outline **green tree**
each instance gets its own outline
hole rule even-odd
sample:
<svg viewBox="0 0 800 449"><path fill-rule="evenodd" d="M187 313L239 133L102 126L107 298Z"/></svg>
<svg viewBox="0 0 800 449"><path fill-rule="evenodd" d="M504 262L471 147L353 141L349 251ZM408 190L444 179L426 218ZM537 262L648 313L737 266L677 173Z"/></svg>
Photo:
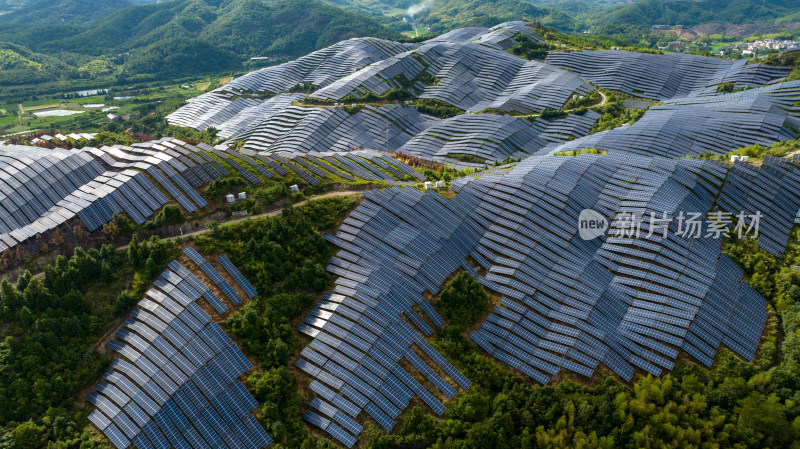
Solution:
<svg viewBox="0 0 800 449"><path fill-rule="evenodd" d="M474 323L481 313L486 310L488 303L488 296L477 281L467 273L462 271L457 274L443 289L437 302L437 306L447 319L456 326L465 326Z"/></svg>

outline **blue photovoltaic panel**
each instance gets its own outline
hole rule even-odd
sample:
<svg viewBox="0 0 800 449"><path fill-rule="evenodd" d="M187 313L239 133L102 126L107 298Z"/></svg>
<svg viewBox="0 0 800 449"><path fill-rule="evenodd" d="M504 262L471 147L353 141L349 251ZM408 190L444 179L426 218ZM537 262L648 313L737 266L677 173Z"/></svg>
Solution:
<svg viewBox="0 0 800 449"><path fill-rule="evenodd" d="M250 299L257 295L256 291L249 282L239 271L230 260L227 256L223 254L217 259L223 267L239 285L245 292Z"/></svg>
<svg viewBox="0 0 800 449"><path fill-rule="evenodd" d="M217 324L194 302L209 288L175 260L155 283L159 290L151 289L135 310L107 346L122 357L112 364L112 368L87 399L98 408L90 414L90 420L119 448L126 448L133 442L137 447L164 449L170 447L192 449L206 447L232 447L264 448L273 441L251 414L259 404L237 379L252 368L250 362ZM180 335L168 332L177 328ZM189 251L194 258L201 257Z"/></svg>
<svg viewBox="0 0 800 449"><path fill-rule="evenodd" d="M179 263L176 261L172 261L169 265L170 268L174 270L191 284L214 308L217 312L221 314L227 311L227 307L214 293L210 288L204 284L195 276Z"/></svg>
<svg viewBox="0 0 800 449"><path fill-rule="evenodd" d="M242 300L236 291L232 288L228 282L224 280L217 270L200 255L195 249L188 245L184 250L184 253L195 263L200 267L203 271L222 291L231 302L235 305L239 304Z"/></svg>

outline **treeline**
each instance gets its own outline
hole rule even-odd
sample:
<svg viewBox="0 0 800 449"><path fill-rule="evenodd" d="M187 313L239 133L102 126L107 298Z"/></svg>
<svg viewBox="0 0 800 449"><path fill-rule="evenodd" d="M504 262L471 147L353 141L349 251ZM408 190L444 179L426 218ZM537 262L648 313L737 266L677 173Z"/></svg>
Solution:
<svg viewBox="0 0 800 449"><path fill-rule="evenodd" d="M761 22L769 23L786 16L797 13L797 3L791 0L766 0L757 3L746 0L709 0L665 2L660 0L642 0L635 3L613 7L602 11L590 20L595 25L609 25L620 24L647 27L657 24L680 25L688 26L706 23L728 23L737 24Z"/></svg>
<svg viewBox="0 0 800 449"><path fill-rule="evenodd" d="M415 20L430 26L433 32L444 32L458 27L473 26L491 27L503 22L519 20L533 21L562 30L575 31L580 25L570 16L553 8L543 7L533 3L520 0L497 0L490 2L478 0L443 0L431 4L430 8L426 9L415 16Z"/></svg>

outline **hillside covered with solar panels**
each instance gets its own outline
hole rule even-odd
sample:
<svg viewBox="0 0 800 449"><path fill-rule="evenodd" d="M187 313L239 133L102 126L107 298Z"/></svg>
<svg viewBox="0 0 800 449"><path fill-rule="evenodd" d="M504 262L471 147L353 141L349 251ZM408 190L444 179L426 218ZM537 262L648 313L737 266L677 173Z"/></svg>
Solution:
<svg viewBox="0 0 800 449"><path fill-rule="evenodd" d="M313 188L326 179L335 178L342 182L378 182L386 184L407 184L424 180L424 176L389 155L371 150L362 150L343 153L328 151L265 156L251 150L236 151L212 147L202 142L195 146L171 137L127 146L120 145L84 148L79 150L51 149L14 145L0 146L0 192L0 252L13 250L19 245L29 244L38 245L37 235L48 235L57 230L68 230L77 225L91 233L98 232L118 214L126 215L135 225L144 225L168 204L176 204L185 215L200 213L216 206L207 202L206 188L217 180L238 177L248 186L256 187L272 179L293 179Z"/></svg>
<svg viewBox="0 0 800 449"><path fill-rule="evenodd" d="M371 148L464 166L583 148L611 149L634 145L638 154L669 156L726 153L741 147L797 138L796 83L775 84L787 76L790 68L755 64L687 54L655 54L613 50L585 51L550 51L545 60L525 60L509 51L523 41L546 46L529 24L511 21L491 28L462 28L419 43L401 43L373 38L349 39L291 62L252 72L194 99L168 117L170 123L202 130L213 126L228 143L240 142L246 149L266 154L317 151L346 151L358 148ZM598 89L658 101L636 125L606 134L594 134L601 115L597 111L609 100ZM717 91L723 83L733 83L741 92L722 94ZM447 116L438 115L432 105L448 109Z"/></svg>
<svg viewBox="0 0 800 449"><path fill-rule="evenodd" d="M213 145L170 137L126 145L98 145L74 149L0 145L0 253L20 275L15 283L0 281L0 315L13 335L0 344L0 422L18 422L37 412L49 423L87 429L79 438L89 447L140 448L505 447L787 447L800 438L797 369L800 358L800 230L800 81L786 81L789 68L685 54L658 54L616 50L574 51L547 46L530 23L508 22L489 28L461 28L415 44L374 38L349 39L289 62L256 70L191 100L167 117L172 125L219 132ZM42 261L41 277L25 270L47 244L62 246L66 238L109 244ZM528 60L516 55L519 44L550 49L545 59ZM145 237L117 243L120 221ZM16 444L37 430L15 428L7 438ZM36 370L38 364L59 373L56 380ZM27 371L31 382L9 373Z"/></svg>
<svg viewBox="0 0 800 449"><path fill-rule="evenodd" d="M327 240L338 250L326 269L335 276L334 286L296 329L311 338L295 365L313 379L308 388L314 397L302 418L348 448L356 444L369 421L390 433L412 402L435 414L447 417L447 404L475 382L428 342L446 322L430 298L457 272L467 272L497 298L489 313L467 336L483 353L534 383L547 385L566 376L588 380L607 370L624 383L645 376L665 376L685 357L710 368L724 347L748 362L756 357L768 319L767 300L746 282L745 273L710 233L684 237L673 218L686 209L732 215L764 213L757 248L775 258L783 257L800 205L800 165L795 158L765 158L758 166L682 156L722 156L744 147L798 139L800 82L782 82L789 69L690 55L662 55L617 51L550 52L545 61L526 61L507 51L522 39L540 40L524 23L505 23L493 28L464 28L412 45L372 39L352 39L289 63L260 70L195 99L169 117L173 123L202 129L213 125L228 142L262 155L375 148L457 165L522 158L512 169L483 171L453 182L454 198L398 186L370 193ZM601 132L592 132L601 115L593 110L563 110L568 101L587 97L599 88L651 101L629 103L647 110L636 123ZM581 239L576 225L586 208L597 212L610 226L598 239ZM624 216L653 213L671 217L669 226L641 223L642 236L626 233ZM448 118L425 113L430 99L460 112ZM718 92L722 83L734 83L736 93Z"/></svg>

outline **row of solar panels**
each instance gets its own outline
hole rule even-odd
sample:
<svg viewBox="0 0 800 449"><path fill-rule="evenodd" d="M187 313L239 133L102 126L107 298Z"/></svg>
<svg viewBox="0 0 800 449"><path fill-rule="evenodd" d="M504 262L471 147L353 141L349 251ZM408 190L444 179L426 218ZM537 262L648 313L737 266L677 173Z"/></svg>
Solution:
<svg viewBox="0 0 800 449"><path fill-rule="evenodd" d="M90 232L99 229L117 214L125 213L137 224L142 224L173 198L188 214L206 207L208 202L198 193L202 186L229 173L219 160L225 161L251 183L258 184L262 179L253 172L268 178L287 175L291 170L312 186L319 185L319 179L332 174L352 181L356 178L395 183L411 174L419 180L425 179L403 163L377 152L365 151L343 155L319 155L319 159L309 155L269 158L246 150L242 152L222 151L204 144L194 146L176 139L165 139L127 146L116 145L82 150L50 150L33 147L11 146L0 147L0 206L0 251L11 248L28 239L56 228L77 216Z"/></svg>
<svg viewBox="0 0 800 449"><path fill-rule="evenodd" d="M724 154L745 147L756 145L768 146L778 141L793 140L799 137L800 123L800 114L793 105L800 97L800 81L790 81L762 88L715 97L705 97L681 100L652 107L633 125L587 136L559 145L551 145L537 154L548 154L592 148L609 152L622 152L653 156L678 157L687 155Z"/></svg>
<svg viewBox="0 0 800 449"><path fill-rule="evenodd" d="M739 87L755 87L770 84L786 77L791 69L787 67L748 64L747 60L730 61L726 59L676 53L656 54L614 50L567 52L550 52L546 59L547 63L562 68L568 69L583 78L601 87L617 90L640 97L659 100L712 95L716 94L718 85L728 82L733 83Z"/></svg>
<svg viewBox="0 0 800 449"><path fill-rule="evenodd" d="M18 223L18 227L0 235L0 252L11 248L39 234L43 234L56 228L77 216L79 217L89 230L95 230L110 220L113 214L126 213L136 222L140 224L145 222L146 218L153 215L167 202L167 198L140 172L125 170L121 172L104 172L78 188L56 203L34 221Z"/></svg>
<svg viewBox="0 0 800 449"><path fill-rule="evenodd" d="M367 106L352 115L339 108L306 108L291 106L263 118L259 124L231 140L243 140L245 149L269 155L288 152L303 153L319 151L344 152L363 147L397 151L425 159L458 162L453 156L466 155L480 158L481 162L498 160L532 154L555 142L562 142L586 135L600 116L592 111L579 115L572 114L562 119L550 120L541 119L533 121L506 115L486 114L468 114L440 120L420 114L415 108L396 105L379 106Z"/></svg>
<svg viewBox="0 0 800 449"><path fill-rule="evenodd" d="M553 374L553 367L559 364L581 374L588 374L601 361L627 379L634 371L630 363L656 375L669 368L684 338L683 349L708 364L722 341L744 357L752 358L766 316L763 301L748 287L741 284L742 272L738 271L712 282L714 269L709 267L733 264L726 256L719 258L721 242L712 240L681 246L679 240L660 241L658 247L647 241L609 237L594 254L611 273L617 273L616 281L626 285L617 288L633 299L634 308L628 308L620 323L613 320L612 308L602 314L586 308L593 303L597 308L602 304L583 295L592 294L584 285L596 288L609 280L607 275L596 272L572 273L569 267L585 267L578 254L570 258L554 274L552 264L564 258L564 254L551 254L546 249L516 236L518 246L498 238L482 244L480 260L491 267L485 281L495 289L515 298L504 298L502 305L473 336L475 341L500 358L541 381ZM655 210L711 209L714 200L708 189L713 188L719 195L720 181L725 174L720 164L706 163L703 180L690 185L682 174L684 186L676 186L664 169L676 163L657 159L658 173L625 172L625 180L640 179L639 195L619 193L624 200L609 211L626 207L647 208L646 199L655 196L659 201L649 207ZM540 343L565 345L566 340L553 339L544 323L554 319L576 326L583 332L570 334L583 348L580 355L563 347L561 352L570 358L543 359L541 353L529 363L519 350L532 355L547 347ZM699 357L685 330L693 318L709 312L720 306L724 312L714 317L716 339L703 334L708 339L702 346L707 355ZM526 191L545 200L556 192L567 192L573 201L612 202L611 197L604 200L602 194L565 190L563 183L555 190L544 181L541 193L526 185ZM579 203L569 219L563 220L572 230L573 245L577 228L577 211L591 204ZM734 303L710 305L717 297L709 293L709 288L719 288ZM652 170L652 159L634 160L639 169ZM599 341L617 343L613 353L603 351ZM514 248L514 259L522 256L523 265L505 260ZM520 221L507 211L499 211L499 215L515 222ZM534 237L545 231L538 226L527 231ZM675 298L670 306L654 305L669 297ZM688 170L696 172L697 168L681 167L692 163L679 163L674 169ZM588 320L599 330L593 331L579 320ZM564 179L564 175L552 172L552 182ZM666 183L661 194L652 182ZM581 179L592 178L591 172L581 172ZM537 208L528 206L529 214L538 214ZM624 281L625 277L638 279L635 283ZM577 296L574 288L582 288L582 294ZM697 205L700 197L705 206ZM612 330L616 332L613 339L609 335ZM553 210L546 202L546 210Z"/></svg>
<svg viewBox="0 0 800 449"><path fill-rule="evenodd" d="M215 90L189 100L187 105L167 117L169 123L203 130L213 126L220 131L220 136L227 138L241 133L261 122L276 107L282 108L305 96L301 94L273 97L264 101L256 98L252 94L278 94L286 92L299 84L308 83L320 87L325 87L372 64L413 49L423 44L406 44L375 38L356 38L343 41L287 63L258 70L237 78ZM537 39L531 28L522 22L509 22L490 28L471 27L450 32L428 41L429 44L437 43L462 44L471 41L478 41L482 46L505 50L518 43L513 39L516 34L524 34L530 39Z"/></svg>
<svg viewBox="0 0 800 449"><path fill-rule="evenodd" d="M258 124L236 137L245 141L245 148L266 153L289 151L341 151L359 147L386 148L426 159L468 165L457 159L458 155L490 161L535 154L544 154L593 148L604 151L623 151L646 155L677 157L688 154L724 153L753 144L768 145L777 141L795 139L800 119L792 103L800 97L798 82L788 82L762 88L725 95L684 99L653 107L641 119L631 126L587 136L600 115L590 110L582 115L571 114L562 119L540 119L533 121L495 114L467 114L444 120L438 120L422 115L414 108L395 105L379 107L368 106L353 114L334 108L303 108L295 106L276 108Z"/></svg>
<svg viewBox="0 0 800 449"><path fill-rule="evenodd" d="M351 75L340 79L310 94L311 98L339 101L349 97L361 98L369 94L382 95L393 89L402 89L414 97L438 100L467 111L474 112L486 109L496 109L509 112L536 113L548 108L559 109L574 95L585 95L596 89L576 74L539 61L526 61L496 47L486 45L486 41L480 39L472 42L437 40L369 65ZM432 78L437 80L436 84L426 85L418 80ZM532 34L529 27L522 25L518 29L526 29Z"/></svg>
<svg viewBox="0 0 800 449"><path fill-rule="evenodd" d="M450 153L502 160L516 151L527 155L545 145L587 135L593 123L574 123L574 118L561 123L561 130L553 129L542 144L527 133L515 142L493 127L491 117L474 127L465 127L460 118L442 123L420 115L414 108L368 106L352 114L335 108L304 108L291 105L305 95L286 92L302 81L320 88L309 95L315 99L342 102L347 98L361 98L370 93L381 95L392 89L404 89L415 97L437 100L472 113L488 109L529 114L562 107L570 98L585 96L596 89L592 84L646 98L664 100L721 97L716 86L729 81L740 87L768 86L786 77L790 69L686 54L647 54L623 51L569 52L550 52L546 62L526 61L505 51L521 35L540 42L533 29L523 22L509 22L490 28L463 28L418 44L402 44L376 39L356 39L343 42L288 63L256 71L195 99L169 117L171 123L203 129L213 125L232 141L243 140L246 148L256 151L341 151L360 147L398 150L425 158L441 158ZM618 149L672 157L674 152L714 152L754 143L768 143L791 136L796 123L769 116L769 111L751 111L744 130L734 127L739 115L719 105L702 112L682 104L678 113L649 114L634 131L639 133L629 140L601 142ZM251 94L276 94L259 103ZM675 137L685 127L689 140ZM421 81L433 78L437 81L427 86ZM487 144L475 136L487 136Z"/></svg>
<svg viewBox="0 0 800 449"><path fill-rule="evenodd" d="M0 251L9 248L33 236L54 229L77 215L91 232L110 220L114 213L127 213L137 224L141 224L169 200L141 171L145 171L186 209L190 212L207 204L197 192L197 188L227 172L220 166L222 173L185 147L189 145L179 141L162 140L130 147L107 147L84 150L48 150L14 146L0 147L0 159L10 161L5 171L10 175L0 180L0 205L0 222L4 222L0 235ZM20 205L20 210L12 209L13 204ZM16 218L2 219L7 216Z"/></svg>
<svg viewBox="0 0 800 449"><path fill-rule="evenodd" d="M201 297L207 297L211 290L199 279L177 261L172 261L121 327L105 346L119 355L87 400L95 407L88 419L120 449L134 445L138 448L237 448L258 449L268 446L272 440L252 414L258 403L237 379L253 366L226 334L196 302ZM232 264L230 270L241 276Z"/></svg>

